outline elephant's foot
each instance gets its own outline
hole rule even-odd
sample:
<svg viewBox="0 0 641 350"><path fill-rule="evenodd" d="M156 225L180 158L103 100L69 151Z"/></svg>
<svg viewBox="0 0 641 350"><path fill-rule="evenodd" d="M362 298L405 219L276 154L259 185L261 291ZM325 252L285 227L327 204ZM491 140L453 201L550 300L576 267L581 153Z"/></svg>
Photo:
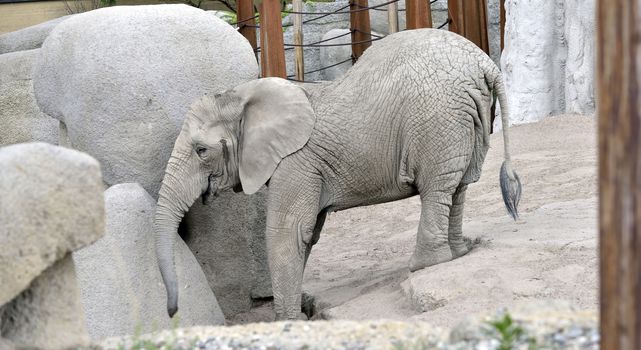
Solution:
<svg viewBox="0 0 641 350"><path fill-rule="evenodd" d="M289 321L302 320L306 321L309 319L307 315L305 313L301 312L297 314L299 315L280 315L276 314L275 321Z"/></svg>
<svg viewBox="0 0 641 350"><path fill-rule="evenodd" d="M460 257L470 252L473 246L473 243L471 239L467 237L462 237L461 239L456 242L452 242L451 240L449 245L452 253L453 259L459 258Z"/></svg>
<svg viewBox="0 0 641 350"><path fill-rule="evenodd" d="M430 266L449 261L453 259L453 254L449 246L447 244L441 248L434 250L425 250L415 249L414 253L410 260L409 267L411 272L413 272Z"/></svg>

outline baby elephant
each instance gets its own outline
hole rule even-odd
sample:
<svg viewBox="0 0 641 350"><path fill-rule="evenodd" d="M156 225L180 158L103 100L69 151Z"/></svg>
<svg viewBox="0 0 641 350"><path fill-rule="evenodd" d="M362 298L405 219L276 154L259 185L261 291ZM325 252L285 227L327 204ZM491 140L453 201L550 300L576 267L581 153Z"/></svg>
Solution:
<svg viewBox="0 0 641 350"><path fill-rule="evenodd" d="M462 235L462 211L467 185L478 180L489 143L491 108L497 96L501 105L505 159L499 176L504 201L511 216L516 219L521 190L520 181L510 165L508 134L508 112L504 85L498 68L484 52L462 37L444 30L422 29L392 34L371 47L343 77L330 83L313 85L304 89L278 77L251 81L219 95L202 97L193 104L175 144L160 191L155 221L158 260L168 295L168 311L171 317L177 310L177 282L174 266L173 249L177 228L184 214L198 197L208 200L224 189L235 188L251 195L264 185L268 185L266 244L273 289L275 310L278 319L300 318L303 271L312 247L317 241L328 212L397 200L420 194L422 207L416 247L409 264L412 271L451 260L467 253L469 249Z"/></svg>

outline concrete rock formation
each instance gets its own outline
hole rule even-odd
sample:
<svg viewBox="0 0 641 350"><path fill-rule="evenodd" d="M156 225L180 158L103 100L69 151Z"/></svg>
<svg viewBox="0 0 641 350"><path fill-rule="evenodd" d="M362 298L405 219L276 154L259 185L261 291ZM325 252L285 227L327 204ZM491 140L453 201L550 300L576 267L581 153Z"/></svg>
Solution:
<svg viewBox="0 0 641 350"><path fill-rule="evenodd" d="M110 187L104 194L106 210L106 235L93 244L74 253L73 258L76 265L79 286L90 335L95 340L113 336L134 334L138 331L144 333L162 329L169 329L174 325L166 314L166 298L157 264L154 246L153 217L155 210L155 202L139 184L121 184ZM202 271L193 255L182 240L178 240L176 250L176 265L181 287L180 310L178 314L180 327L186 327L197 325L224 325L224 317Z"/></svg>
<svg viewBox="0 0 641 350"><path fill-rule="evenodd" d="M40 141L58 145L58 121L41 112L37 104L33 93L32 74L32 68L40 50L35 48L34 50L22 51L0 54L0 126L0 146L17 143Z"/></svg>
<svg viewBox="0 0 641 350"><path fill-rule="evenodd" d="M65 16L32 26L13 32L7 33L0 35L0 54L18 51L29 50L41 47L42 44L54 27L71 16Z"/></svg>
<svg viewBox="0 0 641 350"><path fill-rule="evenodd" d="M322 67L329 67L350 58L351 56L351 46L346 45L342 46L320 47L320 63ZM326 40L324 44L346 44L351 42L350 29L332 29L323 35L322 40ZM352 65L352 61L348 61L321 71L322 80L333 80L343 75Z"/></svg>
<svg viewBox="0 0 641 350"><path fill-rule="evenodd" d="M70 253L92 243L104 234L104 206L102 194L103 190L99 165L93 158L79 152L43 143L31 143L3 147L0 151L0 244L0 297L0 336L20 346L54 349L79 345L88 340L78 294L73 264Z"/></svg>
<svg viewBox="0 0 641 350"><path fill-rule="evenodd" d="M513 123L533 122L547 116L566 113L593 114L595 109L594 91L595 37L595 0L582 1L578 0L566 1L525 1L509 0L505 2L506 10L505 48L502 60L502 67L507 87Z"/></svg>
<svg viewBox="0 0 641 350"><path fill-rule="evenodd" d="M432 349L436 350L457 349L497 349L504 339L498 331L489 326L488 322L501 320L507 312L512 316L514 324L522 328L522 334L514 334L510 342L511 348L518 349L538 348L549 349L597 349L599 342L597 313L577 309L560 302L541 302L521 305L509 310L492 314L484 313L469 318L465 323L450 329L435 327L426 322L412 321L370 320L358 321L340 320L307 322L301 321L258 323L232 327L198 327L181 330L179 337L167 331L143 336L144 341L154 344L176 344L176 348L187 348L196 347L216 349L271 348L287 350L310 349ZM134 338L111 338L98 345L98 349L116 349L133 345Z"/></svg>
<svg viewBox="0 0 641 350"><path fill-rule="evenodd" d="M184 5L153 5L145 6L105 8L73 16L56 27L43 45L41 58L34 69L34 87L38 103L42 110L61 121L66 128L71 147L89 153L101 162L105 183L110 186L121 183L139 183L155 200L173 146L192 101L206 93L219 93L258 76L258 66L251 46L239 33L212 13ZM250 255L247 246L237 246L228 252L230 259L225 264L248 268L232 270L239 275L225 275L233 272L215 268L216 274L208 277L210 281L223 281L255 275L245 258ZM218 238L201 241L204 246L190 245L195 254L218 246L238 235L250 237L262 235L264 230L242 232L224 231L225 235L209 234L210 227L193 225L187 235ZM216 209L201 211L203 222L220 222L230 217L226 212L256 205L251 197L237 196L231 209L219 198ZM218 299L224 307L226 298L240 298L240 295L218 295ZM259 227L264 220L263 215L254 226ZM263 275L260 279L269 281L269 275ZM246 304L252 302L247 295Z"/></svg>
<svg viewBox="0 0 641 350"><path fill-rule="evenodd" d="M242 193L224 192L208 205L203 205L200 201L196 201L183 220L183 226L187 231L183 238L194 254L204 271L225 315L229 317L249 310L252 305L252 299L270 297L272 293L265 246L265 216L267 191L263 189L250 197ZM216 213L215 216L207 213Z"/></svg>
<svg viewBox="0 0 641 350"><path fill-rule="evenodd" d="M206 93L217 93L258 76L257 64L250 46L240 34L213 14L185 5L153 5L129 7L109 7L76 15L64 21L54 29L43 45L41 57L34 69L34 87L38 104L44 112L66 124L71 146L94 156L101 164L105 182L109 185L128 182L139 182L155 199L174 142L190 105L194 99Z"/></svg>
<svg viewBox="0 0 641 350"><path fill-rule="evenodd" d="M320 15L302 15L304 23L303 28L303 40L304 44L309 44L319 42L325 33L333 29L349 27L349 14L345 12L349 10L349 6L347 0L341 0L334 2L303 2L303 12L320 12L324 13L337 11L342 13L321 17ZM320 47L304 47L304 66L306 73L323 67L320 60ZM293 27L291 25L293 22L293 16L289 15L283 19L283 25L285 30L283 34L285 44L292 44L294 35ZM285 54L287 74L291 76L295 75L294 50L286 50ZM305 80L309 81L322 80L321 72L315 72L313 73L305 74Z"/></svg>

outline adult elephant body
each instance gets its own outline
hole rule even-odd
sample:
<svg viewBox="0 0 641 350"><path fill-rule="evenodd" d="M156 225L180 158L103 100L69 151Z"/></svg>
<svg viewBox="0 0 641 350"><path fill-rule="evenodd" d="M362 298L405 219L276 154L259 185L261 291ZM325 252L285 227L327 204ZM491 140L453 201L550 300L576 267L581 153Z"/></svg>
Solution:
<svg viewBox="0 0 641 350"><path fill-rule="evenodd" d="M250 195L267 182L269 189L266 240L277 318L299 318L303 269L312 246L318 239L327 212L400 199L419 194L421 198L422 209L415 251L410 262L410 270L416 270L461 256L469 250L461 233L463 201L467 185L478 180L485 155L489 147L490 111L497 95L502 105L506 158L500 177L504 200L511 215L515 217L521 188L517 177L510 167L506 99L500 72L488 56L464 38L445 31L426 29L393 34L368 50L341 80L305 90L281 79L269 78L250 82L212 98L206 96L194 103L177 141L163 181L156 217L157 251L168 295L168 310L171 315L176 312L177 293L172 248L177 226L183 214L200 195L206 201L220 189L240 186Z"/></svg>

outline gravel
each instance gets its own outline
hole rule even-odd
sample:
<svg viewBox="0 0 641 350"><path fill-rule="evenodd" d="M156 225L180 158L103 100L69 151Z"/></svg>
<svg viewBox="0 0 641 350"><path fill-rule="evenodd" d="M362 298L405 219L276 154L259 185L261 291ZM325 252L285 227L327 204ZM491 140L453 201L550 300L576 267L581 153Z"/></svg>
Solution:
<svg viewBox="0 0 641 350"><path fill-rule="evenodd" d="M381 320L371 321L291 321L267 323L258 323L227 327L198 327L169 330L147 335L108 339L92 349L196 349L211 350L244 349L252 350L335 349L355 350L360 349L444 349L450 350L477 349L504 349L501 345L511 345L506 349L599 349L599 337L596 312L577 310L565 303L548 302L529 304L509 310L497 310L496 314L469 317L451 330L435 327L425 322L406 322ZM497 331L502 326L492 326L491 322L502 321L503 333ZM512 320L506 323L506 317Z"/></svg>

